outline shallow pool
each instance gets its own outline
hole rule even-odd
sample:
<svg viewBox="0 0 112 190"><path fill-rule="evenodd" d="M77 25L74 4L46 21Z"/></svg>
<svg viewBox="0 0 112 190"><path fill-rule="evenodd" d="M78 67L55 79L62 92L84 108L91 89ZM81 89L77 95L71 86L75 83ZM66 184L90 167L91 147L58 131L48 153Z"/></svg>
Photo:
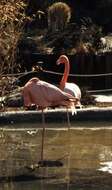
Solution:
<svg viewBox="0 0 112 190"><path fill-rule="evenodd" d="M58 124L53 125L51 124L45 126L46 128L44 138L43 159L51 161L57 160L62 163L62 167L52 166L42 167L38 167L38 163L41 159L42 147L42 124L25 124L11 125L1 126L0 133L0 178L1 176L0 190L33 190L44 189L55 190L68 189L72 190L74 189L78 190L103 189L111 189L112 183L111 181L112 177L112 123L97 122L78 122L73 125L69 126L66 124L62 125ZM7 182L10 176L14 179L19 181L13 182ZM13 178L16 177L21 176L21 178ZM2 179L6 180L4 183ZM24 179L27 181L22 181Z"/></svg>

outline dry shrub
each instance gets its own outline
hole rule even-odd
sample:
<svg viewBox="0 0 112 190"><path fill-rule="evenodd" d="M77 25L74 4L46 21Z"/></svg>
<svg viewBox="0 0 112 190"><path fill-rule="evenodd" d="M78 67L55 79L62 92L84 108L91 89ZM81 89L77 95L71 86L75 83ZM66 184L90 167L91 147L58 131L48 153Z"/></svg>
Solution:
<svg viewBox="0 0 112 190"><path fill-rule="evenodd" d="M1 0L0 3L0 96L3 96L10 92L13 88L12 83L13 78L9 77L6 74L5 76L7 77L3 77L3 74L13 73L15 69L17 71L18 71L16 63L16 59L17 49L18 42L22 34L23 34L24 24L27 18L25 15L25 9L26 7L25 0Z"/></svg>
<svg viewBox="0 0 112 190"><path fill-rule="evenodd" d="M1 0L0 3L0 65L0 74L12 72L16 65L15 61L17 42L18 44L18 39L19 39L22 32L24 20L25 20L25 12L24 14L25 6L26 6L24 0Z"/></svg>

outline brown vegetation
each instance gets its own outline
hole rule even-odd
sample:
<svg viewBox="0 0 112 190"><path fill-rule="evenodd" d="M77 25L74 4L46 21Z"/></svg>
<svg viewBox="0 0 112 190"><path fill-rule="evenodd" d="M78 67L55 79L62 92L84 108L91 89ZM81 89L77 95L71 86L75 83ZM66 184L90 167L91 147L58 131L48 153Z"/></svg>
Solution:
<svg viewBox="0 0 112 190"><path fill-rule="evenodd" d="M25 15L24 11L25 9L25 5L24 0L1 0L0 5L0 53L0 63L1 65L0 70L0 74L7 72L5 73L13 72L13 70L16 66L15 60L16 54L16 49L18 41L22 33L23 23L23 22L25 19Z"/></svg>

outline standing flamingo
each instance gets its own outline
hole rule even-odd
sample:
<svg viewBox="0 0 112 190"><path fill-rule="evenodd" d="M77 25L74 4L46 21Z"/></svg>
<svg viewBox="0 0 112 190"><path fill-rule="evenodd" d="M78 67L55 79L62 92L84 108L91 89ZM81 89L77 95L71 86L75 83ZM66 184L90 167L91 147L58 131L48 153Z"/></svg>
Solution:
<svg viewBox="0 0 112 190"><path fill-rule="evenodd" d="M23 88L23 93L24 103L25 107L30 106L33 104L34 104L42 110L42 120L43 124L42 141L42 146L41 151L42 149L41 156L41 164L43 161L43 156L44 142L45 124L45 120L43 112L44 109L50 106L61 106L72 107L74 106L75 109L75 104L77 103L78 99L69 94L64 92L57 87L51 84L44 81L40 80L37 78L32 78L27 82ZM68 115L68 111L67 114ZM68 118L68 116L66 117Z"/></svg>
<svg viewBox="0 0 112 190"><path fill-rule="evenodd" d="M60 82L59 88L65 92L66 92L77 98L79 101L77 102L77 106L80 106L81 108L80 98L81 100L81 91L78 85L74 83L68 83L67 80L69 75L70 69L70 65L68 57L65 55L61 55L58 59L56 63L58 64L56 65L64 64L65 66L64 73L62 78Z"/></svg>

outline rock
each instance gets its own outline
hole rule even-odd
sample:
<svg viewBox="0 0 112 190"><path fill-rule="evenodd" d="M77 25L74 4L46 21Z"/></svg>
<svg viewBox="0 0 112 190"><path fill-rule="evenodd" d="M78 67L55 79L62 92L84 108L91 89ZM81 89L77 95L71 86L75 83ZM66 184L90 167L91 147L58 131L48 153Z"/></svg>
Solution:
<svg viewBox="0 0 112 190"><path fill-rule="evenodd" d="M4 99L4 105L8 107L22 107L23 105L23 98L22 93L18 92L20 93L15 93L10 95Z"/></svg>

